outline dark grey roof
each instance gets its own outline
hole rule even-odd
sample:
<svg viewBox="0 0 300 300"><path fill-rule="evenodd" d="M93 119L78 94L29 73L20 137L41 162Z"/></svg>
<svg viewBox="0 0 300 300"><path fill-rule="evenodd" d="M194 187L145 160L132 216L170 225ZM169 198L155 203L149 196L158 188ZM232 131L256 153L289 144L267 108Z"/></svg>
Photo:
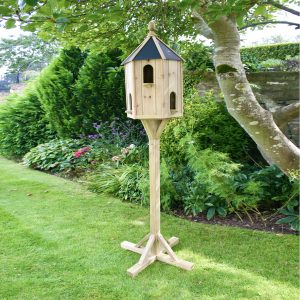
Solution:
<svg viewBox="0 0 300 300"><path fill-rule="evenodd" d="M145 39L142 44L135 49L122 63L122 65L123 65L130 62L131 61L138 60L159 59L172 60L179 61L183 61L183 59L178 55L162 41L154 36L150 36Z"/></svg>

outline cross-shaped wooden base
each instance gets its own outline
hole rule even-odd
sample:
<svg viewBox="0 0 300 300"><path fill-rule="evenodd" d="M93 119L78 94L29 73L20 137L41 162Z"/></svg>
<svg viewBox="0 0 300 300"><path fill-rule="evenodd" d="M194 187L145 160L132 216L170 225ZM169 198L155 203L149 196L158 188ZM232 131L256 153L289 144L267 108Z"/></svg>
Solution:
<svg viewBox="0 0 300 300"><path fill-rule="evenodd" d="M165 263L179 267L186 270L191 270L194 264L184 260L178 258L174 252L171 247L179 243L179 239L177 237L173 237L166 241L164 237L160 233L156 234L157 235L148 233L141 241L136 244L127 241L121 242L121 248L132 251L142 255L137 263L127 270L127 274L134 277L140 272L155 261L157 260ZM147 241L145 247L141 246Z"/></svg>

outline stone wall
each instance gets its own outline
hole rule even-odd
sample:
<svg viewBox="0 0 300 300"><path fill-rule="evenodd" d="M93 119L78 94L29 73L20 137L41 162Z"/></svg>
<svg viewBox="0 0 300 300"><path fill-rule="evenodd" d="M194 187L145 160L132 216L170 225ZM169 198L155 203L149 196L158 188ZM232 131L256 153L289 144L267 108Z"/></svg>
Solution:
<svg viewBox="0 0 300 300"><path fill-rule="evenodd" d="M299 72L258 72L256 73L248 73L247 77L258 100L263 106L271 111L273 111L280 107L299 101ZM207 90L213 90L214 93L218 100L222 100L219 86L214 73L207 73L197 86L200 95L204 95ZM296 119L289 123L285 131L286 135L291 138L294 143L299 146L299 137L300 131L299 127L300 123L300 119Z"/></svg>

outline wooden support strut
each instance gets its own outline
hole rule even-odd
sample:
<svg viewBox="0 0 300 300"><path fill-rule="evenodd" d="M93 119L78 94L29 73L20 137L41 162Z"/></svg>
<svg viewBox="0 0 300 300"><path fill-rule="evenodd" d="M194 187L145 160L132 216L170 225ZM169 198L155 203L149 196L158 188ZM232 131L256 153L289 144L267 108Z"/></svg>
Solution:
<svg viewBox="0 0 300 300"><path fill-rule="evenodd" d="M186 270L190 270L193 268L193 264L178 258L171 247L179 243L179 238L173 237L167 241L165 239L160 232L160 136L168 120L142 120L149 139L149 162L150 184L150 233L144 237L141 241L136 244L126 241L121 243L122 248L141 254L140 260L133 266L127 270L128 275L134 277L152 263L156 260L179 267ZM142 248L142 246L146 241L146 246Z"/></svg>

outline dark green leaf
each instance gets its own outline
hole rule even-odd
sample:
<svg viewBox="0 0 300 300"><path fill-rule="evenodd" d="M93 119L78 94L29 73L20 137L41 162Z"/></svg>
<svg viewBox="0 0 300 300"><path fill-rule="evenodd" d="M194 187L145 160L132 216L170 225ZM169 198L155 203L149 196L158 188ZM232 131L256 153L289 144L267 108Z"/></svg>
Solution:
<svg viewBox="0 0 300 300"><path fill-rule="evenodd" d="M226 209L222 207L218 207L217 210L218 214L221 216L225 217L227 214L227 213Z"/></svg>
<svg viewBox="0 0 300 300"><path fill-rule="evenodd" d="M207 220L209 220L213 218L215 214L215 207L210 207L207 212Z"/></svg>
<svg viewBox="0 0 300 300"><path fill-rule="evenodd" d="M296 220L291 223L291 228L296 231L299 231L300 229L299 219L297 218Z"/></svg>
<svg viewBox="0 0 300 300"><path fill-rule="evenodd" d="M294 221L295 221L296 217L294 216L290 216L283 218L276 221L276 224L281 224L290 223Z"/></svg>
<svg viewBox="0 0 300 300"><path fill-rule="evenodd" d="M25 0L26 4L30 6L35 6L38 2L38 0Z"/></svg>

